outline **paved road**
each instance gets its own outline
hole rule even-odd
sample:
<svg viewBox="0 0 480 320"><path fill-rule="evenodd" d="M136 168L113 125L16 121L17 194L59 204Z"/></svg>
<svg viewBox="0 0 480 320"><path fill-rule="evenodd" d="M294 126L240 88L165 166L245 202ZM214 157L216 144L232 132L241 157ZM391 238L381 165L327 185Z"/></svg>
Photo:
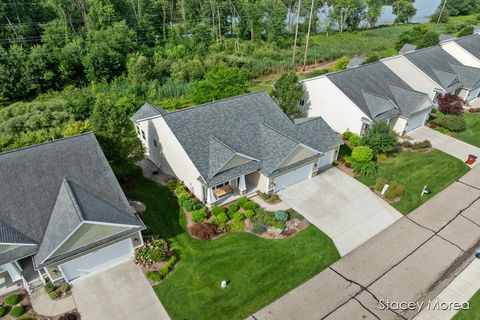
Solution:
<svg viewBox="0 0 480 320"><path fill-rule="evenodd" d="M255 319L406 319L412 319L420 310L381 310L381 299L399 302L404 301L422 302L437 296L467 264L473 260L473 250L480 242L480 166L477 166L466 175L406 217L402 218L310 280L254 314Z"/></svg>
<svg viewBox="0 0 480 320"><path fill-rule="evenodd" d="M341 255L345 255L402 217L400 213L387 203L374 194L369 188L337 168L331 168L315 177L292 186L278 193L284 202L307 218L312 223L328 235L334 242Z"/></svg>
<svg viewBox="0 0 480 320"><path fill-rule="evenodd" d="M75 282L72 288L72 293L78 310L83 320L133 320L148 319L169 320L169 317L152 288L140 269L132 261L126 261L105 270L83 277Z"/></svg>
<svg viewBox="0 0 480 320"><path fill-rule="evenodd" d="M431 142L433 147L444 152L453 156L465 162L469 154L477 155L480 158L480 148L476 147L454 138L427 127L426 126L422 126L408 133L408 136L412 137L415 141L419 141L428 140ZM480 164L480 159L478 160L474 165Z"/></svg>

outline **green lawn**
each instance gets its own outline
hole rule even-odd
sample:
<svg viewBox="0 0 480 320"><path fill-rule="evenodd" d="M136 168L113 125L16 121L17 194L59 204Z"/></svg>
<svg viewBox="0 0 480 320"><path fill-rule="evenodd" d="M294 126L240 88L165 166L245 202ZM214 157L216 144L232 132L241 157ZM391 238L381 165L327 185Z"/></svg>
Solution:
<svg viewBox="0 0 480 320"><path fill-rule="evenodd" d="M172 319L242 319L286 293L312 277L340 258L339 254L331 240L325 234L315 227L311 226L288 239L276 240L267 240L242 232L228 234L216 240L204 242L192 239L185 231L185 216L181 214L175 198L167 189L138 175L134 180L123 185L127 197L145 202L147 209L143 219L149 228L148 232L169 240L172 246L180 254L180 260L172 273L167 278L154 288ZM220 289L220 282L225 279L232 283L225 289Z"/></svg>
<svg viewBox="0 0 480 320"><path fill-rule="evenodd" d="M384 161L379 163L377 173L373 176L360 176L356 178L367 186L373 186L377 178L383 177L391 180L395 180L405 187L405 193L400 202L392 205L403 214L407 214L416 208L452 183L467 172L469 169L463 162L447 154L437 150L427 152L400 152ZM421 196L424 185L428 185L432 190L432 194Z"/></svg>
<svg viewBox="0 0 480 320"><path fill-rule="evenodd" d="M466 130L462 132L458 133L452 133L451 136L470 144L475 146L480 147L480 115L467 112L462 113L466 123Z"/></svg>
<svg viewBox="0 0 480 320"><path fill-rule="evenodd" d="M476 320L480 319L480 291L479 289L470 300L469 310L460 310L453 318L453 320Z"/></svg>

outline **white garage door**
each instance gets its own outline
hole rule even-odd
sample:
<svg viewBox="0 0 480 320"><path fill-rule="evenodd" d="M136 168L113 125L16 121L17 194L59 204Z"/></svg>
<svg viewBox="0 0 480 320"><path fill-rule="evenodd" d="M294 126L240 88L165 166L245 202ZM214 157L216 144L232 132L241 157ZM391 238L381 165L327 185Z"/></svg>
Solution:
<svg viewBox="0 0 480 320"><path fill-rule="evenodd" d="M126 239L78 258L60 265L60 268L65 276L66 280L70 281L94 271L104 268L111 264L127 258L131 256L133 252L133 245L131 239Z"/></svg>
<svg viewBox="0 0 480 320"><path fill-rule="evenodd" d="M424 112L426 113L422 113L414 117L409 119L405 127L405 132L408 132L419 127L424 125L426 121L429 114L428 112Z"/></svg>
<svg viewBox="0 0 480 320"><path fill-rule="evenodd" d="M328 165L332 164L334 155L335 153L335 149L329 151L327 151L323 156L319 158L318 163L318 167L319 169Z"/></svg>
<svg viewBox="0 0 480 320"><path fill-rule="evenodd" d="M312 165L311 163L307 165L299 168L295 170L275 178L275 193L281 190L297 183L306 179L310 178L312 170Z"/></svg>

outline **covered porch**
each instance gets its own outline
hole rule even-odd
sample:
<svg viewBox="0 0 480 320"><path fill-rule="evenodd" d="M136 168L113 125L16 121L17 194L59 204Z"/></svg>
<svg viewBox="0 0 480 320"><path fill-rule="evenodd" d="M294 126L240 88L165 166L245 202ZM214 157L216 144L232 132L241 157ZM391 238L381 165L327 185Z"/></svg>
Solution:
<svg viewBox="0 0 480 320"><path fill-rule="evenodd" d="M206 196L206 204L209 206L220 205L235 201L236 200L241 197L250 195L256 193L258 189L258 184L260 177L260 172L253 172L249 174L241 175L233 179L228 180L215 186L209 187L204 189Z"/></svg>
<svg viewBox="0 0 480 320"><path fill-rule="evenodd" d="M18 262L14 261L0 265L0 296L3 296L18 290L22 289L26 289L30 293L28 284L22 274L22 270Z"/></svg>

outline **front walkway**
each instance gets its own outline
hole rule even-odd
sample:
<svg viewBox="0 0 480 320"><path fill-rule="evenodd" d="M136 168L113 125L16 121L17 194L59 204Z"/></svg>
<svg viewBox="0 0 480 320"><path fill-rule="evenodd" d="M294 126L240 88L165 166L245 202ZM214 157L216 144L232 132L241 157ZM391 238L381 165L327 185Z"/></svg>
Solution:
<svg viewBox="0 0 480 320"><path fill-rule="evenodd" d="M30 300L33 310L39 314L44 316L51 317L63 314L73 310L77 307L76 306L72 295L61 299L56 300L52 300L42 287L38 287L32 294L30 297Z"/></svg>
<svg viewBox="0 0 480 320"><path fill-rule="evenodd" d="M472 296L480 289L480 260L474 259L467 267L467 268L458 275L436 298L432 300L432 305L436 301L440 302L451 303L459 302L461 303L469 301ZM448 320L453 318L458 311L456 310L431 310L425 309L413 320Z"/></svg>
<svg viewBox="0 0 480 320"><path fill-rule="evenodd" d="M79 312L83 320L119 320L156 319L160 320L169 319L168 315L150 284L145 277L142 271L131 261L127 261L114 266L108 269L81 278L73 283L72 292Z"/></svg>
<svg viewBox="0 0 480 320"><path fill-rule="evenodd" d="M283 190L278 193L283 202L301 214L329 236L334 242L340 254L345 255L399 219L403 216L391 206L372 192L369 188L337 168L332 168L311 179L301 182Z"/></svg>
<svg viewBox="0 0 480 320"><path fill-rule="evenodd" d="M437 131L427 127L423 126L412 131L406 134L417 141L429 140L434 148L440 150L457 158L463 161L467 161L468 155L472 154L478 156L479 158L473 165L480 163L480 148L476 147Z"/></svg>

